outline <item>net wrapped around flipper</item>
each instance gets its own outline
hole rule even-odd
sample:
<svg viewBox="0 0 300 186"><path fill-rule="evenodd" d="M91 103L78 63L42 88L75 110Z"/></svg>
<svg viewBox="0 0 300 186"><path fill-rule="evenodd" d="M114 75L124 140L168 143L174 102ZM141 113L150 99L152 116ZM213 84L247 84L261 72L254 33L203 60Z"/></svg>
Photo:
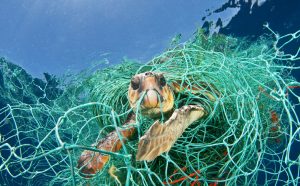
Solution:
<svg viewBox="0 0 300 186"><path fill-rule="evenodd" d="M131 185L157 185L197 183L208 184L217 182L229 185L297 184L299 180L299 149L295 149L299 143L299 120L297 114L299 100L298 81L290 75L298 70L299 50L292 54L283 53L283 48L299 38L299 32L275 38L274 43L265 37L255 42L221 35L206 36L199 30L193 39L181 44L177 44L145 64L126 61L122 64L89 73L82 73L68 79L64 84L64 79L60 80L61 84L53 88L41 87L35 81L26 81L19 70L13 70L2 60L4 83L2 87L5 97L12 101L0 110L1 118L0 124L1 140L0 169L2 178L11 177L17 182L36 184L48 183L54 185L59 184L72 185L116 185L120 182ZM138 145L138 138L142 136L155 121L143 116L137 111L137 121L133 124L138 130L136 138L128 142L117 152L101 152L109 155L110 159L103 169L92 178L86 179L80 176L76 165L81 152L85 149L97 151L92 145L123 124L131 110L128 103L127 90L132 76L146 71L163 72L169 85L174 81L184 83L186 88L175 96L175 108L190 104L200 104L209 112L207 117L192 124L176 142L169 152L163 154L151 162L138 162L134 160ZM194 86L203 87L203 92L194 93L190 91ZM209 91L216 99L211 101L204 91ZM16 92L24 98L16 99ZM28 97L30 102L23 101ZM41 91L42 95L35 92Z"/></svg>

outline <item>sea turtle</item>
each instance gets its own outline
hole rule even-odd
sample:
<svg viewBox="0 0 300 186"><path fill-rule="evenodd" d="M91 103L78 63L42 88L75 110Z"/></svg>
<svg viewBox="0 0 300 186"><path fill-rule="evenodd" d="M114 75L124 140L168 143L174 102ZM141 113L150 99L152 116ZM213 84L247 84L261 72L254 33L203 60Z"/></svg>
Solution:
<svg viewBox="0 0 300 186"><path fill-rule="evenodd" d="M94 145L99 149L114 152L120 150L124 142L133 136L136 130L133 125L128 125L134 123L135 123L135 113L139 111L144 116L152 118L158 118L162 115L165 117L164 122L157 120L139 140L138 149L136 156L136 160L139 161L145 160L149 161L153 160L158 156L165 152L168 152L176 141L190 124L208 115L208 111L200 104L192 104L188 105L183 102L179 105L178 109L174 109L174 101L177 95L186 92L186 90L193 94L199 94L211 101L214 101L219 93L212 85L200 82L196 85L189 87L186 82L173 81L167 84L166 80L163 73L151 72L145 72L133 76L129 85L128 94L129 103L134 112L129 115L127 120L123 125L125 129L120 129L119 132L122 136L122 142L116 130L110 133ZM81 155L77 166L81 174L85 175L85 177L90 177L90 175L95 174L102 169L105 164L109 159L109 155L105 155L89 150L85 150Z"/></svg>

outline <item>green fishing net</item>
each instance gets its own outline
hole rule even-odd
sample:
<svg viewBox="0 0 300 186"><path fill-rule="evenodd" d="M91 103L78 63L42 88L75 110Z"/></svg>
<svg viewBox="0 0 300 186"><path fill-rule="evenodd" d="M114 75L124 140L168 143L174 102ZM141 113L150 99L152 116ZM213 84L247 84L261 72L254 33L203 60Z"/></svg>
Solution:
<svg viewBox="0 0 300 186"><path fill-rule="evenodd" d="M291 73L297 72L300 48L291 54L283 52L283 48L300 39L300 31L292 34L280 36L271 31L271 35L252 42L245 39L219 35L206 36L199 29L192 39L184 43L174 40L169 49L145 64L141 64L126 58L123 63L115 66L109 66L95 71L96 66L75 75L66 75L58 79L47 75L44 84L24 75L22 69L12 68L2 59L2 97L10 100L0 111L1 118L0 125L0 167L2 183L16 182L32 185L189 185L207 185L215 183L222 185L253 185L284 184L298 185L300 160L299 151L299 119L297 113L300 98L297 89L300 83L292 77ZM178 82L185 83L187 88L175 96L175 108L191 104L200 104L208 111L208 116L192 124L176 142L169 152L163 154L150 162L135 160L139 139L155 121L137 112L135 124L130 125L137 128L137 136L126 142L119 152L109 152L97 149L93 145L109 133L119 128L127 128L123 124L132 110L129 105L127 94L129 84L133 75L148 71L164 73L167 83ZM83 150L90 150L110 155L110 160L96 175L88 179L81 176L77 166L77 162ZM204 84L213 86L211 93L217 98L214 102L199 92L193 94L190 88L196 85L200 87Z"/></svg>

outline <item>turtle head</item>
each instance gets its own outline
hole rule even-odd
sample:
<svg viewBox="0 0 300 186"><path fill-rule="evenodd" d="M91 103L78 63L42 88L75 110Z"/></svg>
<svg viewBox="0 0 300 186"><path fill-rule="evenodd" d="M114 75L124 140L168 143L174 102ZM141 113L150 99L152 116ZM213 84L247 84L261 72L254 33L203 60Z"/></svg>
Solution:
<svg viewBox="0 0 300 186"><path fill-rule="evenodd" d="M138 106L138 103L140 103L140 110L143 115L150 117L154 117L159 116L161 112L166 113L173 109L174 101L174 96L172 91L168 85L167 85L165 77L160 73L148 72L138 74L132 77L129 87L128 91L129 103L135 112Z"/></svg>

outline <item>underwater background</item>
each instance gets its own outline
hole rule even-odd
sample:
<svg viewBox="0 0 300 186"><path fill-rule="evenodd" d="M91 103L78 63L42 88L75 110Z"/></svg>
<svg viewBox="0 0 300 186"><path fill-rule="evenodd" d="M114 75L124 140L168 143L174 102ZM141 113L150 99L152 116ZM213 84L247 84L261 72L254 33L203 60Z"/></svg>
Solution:
<svg viewBox="0 0 300 186"><path fill-rule="evenodd" d="M5 107L9 104L13 105L16 100L26 104L34 103L36 98L45 105L51 105L54 100L62 94L63 85L58 82L61 77L69 77L83 70L93 67L92 72L96 69L114 66L131 60L141 63L145 63L161 53L174 42L184 42L194 36L198 28L203 28L205 35L211 35L218 33L236 37L244 37L251 41L255 42L265 35L270 35L270 30L263 26L267 24L276 33L283 35L296 32L300 29L300 0L259 0L255 1L221 0L211 2L203 1L133 1L97 1L93 0L85 1L66 1L62 0L54 1L39 1L35 0L21 1L2 0L0 7L0 21L1 25L0 34L0 64L1 68L0 75L0 109ZM29 176L25 174L26 180L19 176L15 178L1 170L0 185L49 185L48 178L39 177L37 182L28 181ZM24 96L23 91L7 94L7 85L32 83L39 86L27 87L30 92L30 96ZM3 78L7 69L19 71L18 79L23 79L21 83L12 77L9 83L7 78ZM292 44L284 48L285 53L294 53L298 51L300 42L298 37ZM300 149L299 142L291 152L295 157L299 157ZM3 160L8 156L6 150L2 150L0 164L3 164ZM300 77L299 72L291 71L292 76L299 82ZM1 125L1 134L12 130L8 127ZM0 111L0 120L9 123L5 118L5 112ZM291 167L293 171L297 172L299 167ZM48 95L49 100L43 98L44 93ZM258 184L265 180L258 178ZM297 115L299 112L299 107L295 108ZM35 88L40 86L43 92ZM294 67L300 66L295 62Z"/></svg>

